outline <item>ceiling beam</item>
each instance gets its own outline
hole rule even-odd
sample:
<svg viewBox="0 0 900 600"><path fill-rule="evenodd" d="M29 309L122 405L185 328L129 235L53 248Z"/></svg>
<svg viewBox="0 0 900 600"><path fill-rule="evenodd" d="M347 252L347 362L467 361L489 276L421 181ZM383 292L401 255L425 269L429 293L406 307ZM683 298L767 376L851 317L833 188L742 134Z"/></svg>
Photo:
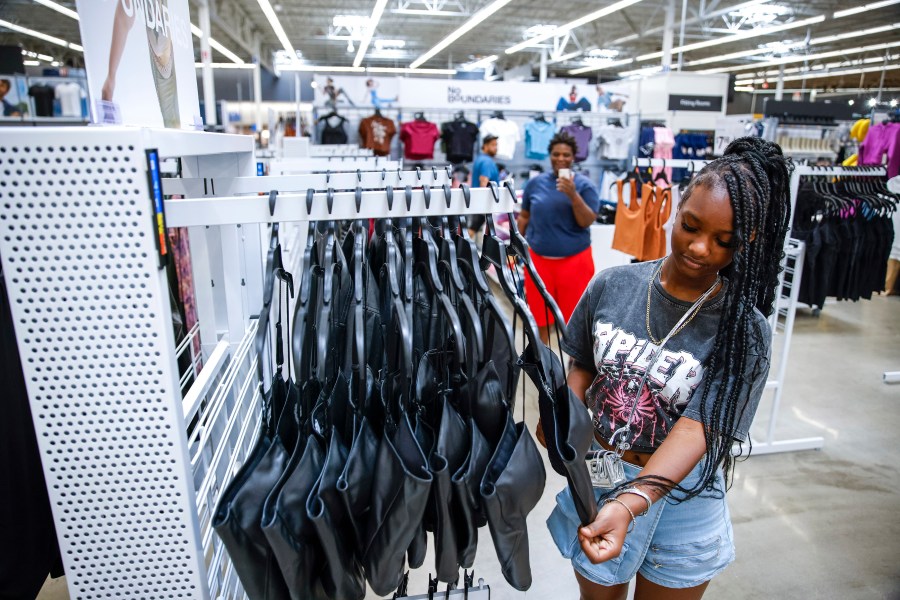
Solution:
<svg viewBox="0 0 900 600"><path fill-rule="evenodd" d="M254 43L261 34L254 25L252 20L243 7L234 0L209 0L211 21L253 58L255 51ZM273 68L267 57L259 56L260 65L272 72ZM195 5L199 4L194 0Z"/></svg>

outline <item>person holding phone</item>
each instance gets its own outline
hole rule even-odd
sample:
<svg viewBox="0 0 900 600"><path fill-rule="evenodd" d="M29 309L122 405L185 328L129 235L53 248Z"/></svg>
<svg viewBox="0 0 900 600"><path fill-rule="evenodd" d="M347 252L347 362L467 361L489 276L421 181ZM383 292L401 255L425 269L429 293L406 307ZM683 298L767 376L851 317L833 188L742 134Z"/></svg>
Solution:
<svg viewBox="0 0 900 600"><path fill-rule="evenodd" d="M571 171L578 146L575 138L561 131L550 140L549 149L552 170L529 180L524 189L522 208L517 220L518 227L529 243L533 262L547 290L557 303L564 318L568 321L578 302L594 274L594 264L591 251L590 226L596 219L600 201L597 187L586 177ZM554 322L535 284L526 271L525 278L526 299L545 342L549 342L549 326Z"/></svg>

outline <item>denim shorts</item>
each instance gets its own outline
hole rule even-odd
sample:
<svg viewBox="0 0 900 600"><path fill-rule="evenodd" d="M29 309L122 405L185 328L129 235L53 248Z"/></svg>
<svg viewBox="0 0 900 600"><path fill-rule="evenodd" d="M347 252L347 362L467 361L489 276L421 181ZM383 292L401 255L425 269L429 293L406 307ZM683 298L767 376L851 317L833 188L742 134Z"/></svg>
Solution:
<svg viewBox="0 0 900 600"><path fill-rule="evenodd" d="M670 504L663 500L655 502L646 516L637 517L633 531L627 534L621 554L616 558L597 565L590 562L581 548L577 534L580 524L569 489L565 487L556 497L557 504L547 521L548 528L563 557L570 559L576 572L588 580L601 585L610 586L629 582L638 572L647 579L661 586L672 588L694 587L710 580L729 565L735 557L731 519L725 498L696 497L679 504ZM690 488L700 477L702 462L681 483ZM624 463L625 476L631 481L640 474L640 467ZM594 492L598 502L602 502L609 491L595 488ZM724 482L721 471L717 475L717 488L724 490Z"/></svg>

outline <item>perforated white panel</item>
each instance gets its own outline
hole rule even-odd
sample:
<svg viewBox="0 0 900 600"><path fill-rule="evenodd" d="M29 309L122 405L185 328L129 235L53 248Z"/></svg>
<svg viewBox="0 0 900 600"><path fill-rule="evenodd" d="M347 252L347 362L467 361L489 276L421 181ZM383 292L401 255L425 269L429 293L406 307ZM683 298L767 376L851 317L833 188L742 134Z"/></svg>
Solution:
<svg viewBox="0 0 900 600"><path fill-rule="evenodd" d="M72 598L206 598L194 496L190 481L167 291L156 256L144 152L139 131L92 129L5 129L0 144L0 247L36 430Z"/></svg>

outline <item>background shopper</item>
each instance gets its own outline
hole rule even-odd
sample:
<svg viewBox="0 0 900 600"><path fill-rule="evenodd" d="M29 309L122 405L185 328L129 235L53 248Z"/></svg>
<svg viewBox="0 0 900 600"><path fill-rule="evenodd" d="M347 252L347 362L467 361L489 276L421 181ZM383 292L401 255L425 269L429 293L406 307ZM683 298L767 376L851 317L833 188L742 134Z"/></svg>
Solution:
<svg viewBox="0 0 900 600"><path fill-rule="evenodd" d="M524 189L521 211L517 219L518 227L529 243L534 264L547 290L556 301L564 318L568 320L594 273L589 226L596 220L600 202L597 187L587 177L571 172L577 150L576 140L565 133L559 133L550 140L549 149L552 170L529 180ZM538 325L545 342L549 340L548 328L553 321L535 284L526 271L525 280L526 299Z"/></svg>

